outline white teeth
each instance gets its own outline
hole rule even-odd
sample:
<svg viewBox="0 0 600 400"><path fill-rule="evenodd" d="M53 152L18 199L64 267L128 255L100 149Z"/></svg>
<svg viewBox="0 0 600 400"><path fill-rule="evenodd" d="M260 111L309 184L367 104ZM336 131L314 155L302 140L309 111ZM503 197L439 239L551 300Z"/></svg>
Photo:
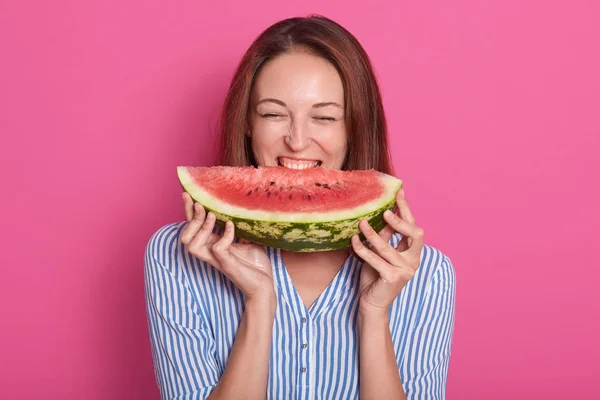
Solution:
<svg viewBox="0 0 600 400"><path fill-rule="evenodd" d="M301 170L308 168L316 167L319 163L319 161L310 163L291 163L283 162L282 160L278 160L278 163L283 166L287 168Z"/></svg>

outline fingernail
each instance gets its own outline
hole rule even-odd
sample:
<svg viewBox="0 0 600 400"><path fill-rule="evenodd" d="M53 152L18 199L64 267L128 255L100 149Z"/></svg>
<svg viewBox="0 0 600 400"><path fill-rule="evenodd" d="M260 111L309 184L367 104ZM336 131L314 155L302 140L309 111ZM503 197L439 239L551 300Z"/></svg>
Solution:
<svg viewBox="0 0 600 400"><path fill-rule="evenodd" d="M399 189L399 191L398 191L401 196L404 197L404 189Z"/></svg>
<svg viewBox="0 0 600 400"><path fill-rule="evenodd" d="M390 210L386 210L384 213L384 216L388 218L390 218L394 215L393 214Z"/></svg>

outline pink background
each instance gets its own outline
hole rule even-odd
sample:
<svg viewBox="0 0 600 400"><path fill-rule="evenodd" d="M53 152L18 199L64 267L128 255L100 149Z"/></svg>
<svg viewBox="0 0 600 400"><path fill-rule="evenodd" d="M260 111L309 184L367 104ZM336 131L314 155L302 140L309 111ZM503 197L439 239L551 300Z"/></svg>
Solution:
<svg viewBox="0 0 600 400"><path fill-rule="evenodd" d="M482 1L478 0L378 2L264 1L56 1L52 2L5 0L0 3L0 164L2 172L0 314L0 399L157 399L146 325L143 290L143 252L150 235L162 225L184 219L175 166L181 164L210 165L219 107L235 65L256 34L280 18L317 12L332 17L353 32L371 55L382 89L390 127L397 176L405 181L407 198L430 243L450 256L457 270L458 288L455 332L447 399L597 399L600 395L599 294L600 162L600 7L596 1Z"/></svg>

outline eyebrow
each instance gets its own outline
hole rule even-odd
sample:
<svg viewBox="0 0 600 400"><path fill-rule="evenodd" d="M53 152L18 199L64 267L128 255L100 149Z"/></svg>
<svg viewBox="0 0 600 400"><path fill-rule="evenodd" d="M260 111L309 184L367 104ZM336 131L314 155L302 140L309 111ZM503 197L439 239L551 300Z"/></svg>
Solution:
<svg viewBox="0 0 600 400"><path fill-rule="evenodd" d="M339 104L335 102L319 102L321 103L316 103L311 107L316 108L321 108L329 106L333 106L344 109L343 108L340 104ZM262 103L269 102L271 102L282 106L285 107L287 106L284 102L276 99L270 98L264 98L266 99L262 99L256 104L258 105Z"/></svg>

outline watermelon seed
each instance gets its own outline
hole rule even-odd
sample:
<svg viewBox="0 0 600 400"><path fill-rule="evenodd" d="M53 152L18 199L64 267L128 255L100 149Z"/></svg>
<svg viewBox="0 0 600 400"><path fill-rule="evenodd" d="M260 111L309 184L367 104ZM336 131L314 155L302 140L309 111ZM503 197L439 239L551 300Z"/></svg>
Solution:
<svg viewBox="0 0 600 400"><path fill-rule="evenodd" d="M271 196L271 192L267 192L267 197L270 197Z"/></svg>
<svg viewBox="0 0 600 400"><path fill-rule="evenodd" d="M319 183L315 183L315 186L320 187L321 187L321 184Z"/></svg>
<svg viewBox="0 0 600 400"><path fill-rule="evenodd" d="M276 182L272 181L270 183L271 187L273 185L275 185L275 183Z"/></svg>
<svg viewBox="0 0 600 400"><path fill-rule="evenodd" d="M328 184L323 184L322 186L326 189L332 190L331 189Z"/></svg>
<svg viewBox="0 0 600 400"><path fill-rule="evenodd" d="M252 194L252 190L250 190L249 192L248 190L247 196L250 196Z"/></svg>
<svg viewBox="0 0 600 400"><path fill-rule="evenodd" d="M309 193L308 195L308 199L310 202L311 198L311 196Z"/></svg>

